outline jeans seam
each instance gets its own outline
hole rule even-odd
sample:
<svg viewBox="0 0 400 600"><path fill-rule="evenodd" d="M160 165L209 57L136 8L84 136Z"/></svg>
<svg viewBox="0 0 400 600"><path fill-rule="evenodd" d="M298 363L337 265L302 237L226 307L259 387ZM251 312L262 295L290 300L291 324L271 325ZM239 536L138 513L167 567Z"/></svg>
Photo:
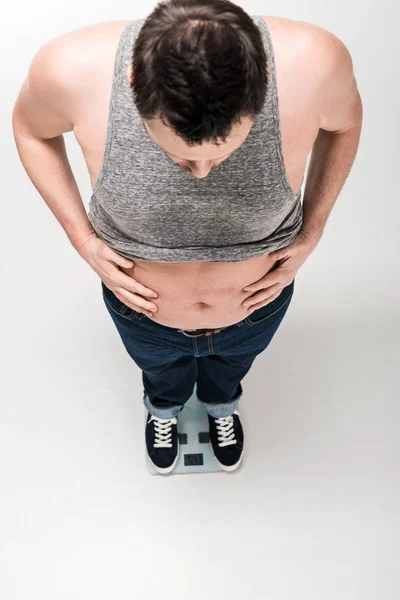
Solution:
<svg viewBox="0 0 400 600"><path fill-rule="evenodd" d="M245 320L249 325L256 325L270 318L284 307L290 299L292 297L294 290L292 290L292 291L282 304L274 311L260 320L253 322L249 321L250 317L246 317ZM264 307L259 307L262 308Z"/></svg>
<svg viewBox="0 0 400 600"><path fill-rule="evenodd" d="M138 312L134 311L134 316L131 318L126 317L124 313L121 311L119 311L112 306L105 296L104 291L103 293L103 298L108 307L116 314L120 316L126 320L131 321L137 318L137 313ZM124 305L123 309L124 311L125 307L129 309L130 308L125 305Z"/></svg>

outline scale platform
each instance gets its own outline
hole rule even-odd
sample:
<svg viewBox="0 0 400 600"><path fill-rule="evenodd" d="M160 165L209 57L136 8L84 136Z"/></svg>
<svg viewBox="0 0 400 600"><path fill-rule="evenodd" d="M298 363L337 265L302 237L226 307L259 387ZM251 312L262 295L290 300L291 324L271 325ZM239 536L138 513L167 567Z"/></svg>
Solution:
<svg viewBox="0 0 400 600"><path fill-rule="evenodd" d="M195 385L193 393L191 397L185 404L182 411L177 416L177 428L179 440L179 457L174 469L169 475L178 474L219 472L225 473L218 464L214 456L209 438L209 424L207 414L203 406L198 400ZM148 472L153 475L157 475L166 476L157 472L154 468L145 450L146 467ZM145 406L145 425L148 415L148 411ZM240 466L236 471L226 474L234 474L241 468Z"/></svg>

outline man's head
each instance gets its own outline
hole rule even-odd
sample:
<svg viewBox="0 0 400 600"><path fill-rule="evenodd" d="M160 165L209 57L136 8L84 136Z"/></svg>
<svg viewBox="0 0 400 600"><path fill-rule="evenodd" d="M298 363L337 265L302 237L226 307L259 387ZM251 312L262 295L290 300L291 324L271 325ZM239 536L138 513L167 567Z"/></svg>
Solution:
<svg viewBox="0 0 400 600"><path fill-rule="evenodd" d="M260 114L265 101L268 78L268 65L261 34L253 20L243 9L227 0L171 0L159 3L143 24L136 41L127 75L132 88L134 101L147 131L154 141L177 163L186 171L199 178L203 178L244 143L256 117Z"/></svg>

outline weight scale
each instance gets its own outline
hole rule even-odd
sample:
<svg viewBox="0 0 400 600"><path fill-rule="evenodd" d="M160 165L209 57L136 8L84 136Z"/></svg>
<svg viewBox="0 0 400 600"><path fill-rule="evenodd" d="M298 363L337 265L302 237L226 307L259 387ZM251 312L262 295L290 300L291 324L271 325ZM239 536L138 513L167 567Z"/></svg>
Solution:
<svg viewBox="0 0 400 600"><path fill-rule="evenodd" d="M185 404L182 410L177 416L177 429L179 441L179 457L174 469L172 472L167 474L167 476L175 474L226 472L221 469L214 456L211 444L209 438L209 424L207 414L202 404L198 402L195 383L193 394ZM152 475L166 476L157 472L150 460L145 449L146 470ZM145 406L145 426L149 412ZM241 465L233 472L227 474L232 474L240 470Z"/></svg>

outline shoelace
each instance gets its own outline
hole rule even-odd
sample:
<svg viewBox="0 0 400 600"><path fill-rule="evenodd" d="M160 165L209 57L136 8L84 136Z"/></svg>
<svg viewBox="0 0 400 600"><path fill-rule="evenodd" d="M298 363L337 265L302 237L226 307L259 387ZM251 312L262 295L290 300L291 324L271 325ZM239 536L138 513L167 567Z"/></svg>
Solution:
<svg viewBox="0 0 400 600"><path fill-rule="evenodd" d="M177 424L177 418L167 419L163 419L156 417L152 415L149 421L149 424L153 419L155 422L154 428L155 430L155 438L154 447L159 448L163 447L170 448L172 447L171 436L172 436L171 429L172 424Z"/></svg>
<svg viewBox="0 0 400 600"><path fill-rule="evenodd" d="M233 427L233 416L217 418L216 417L215 422L218 434L218 443L220 447L223 447L237 443L234 432Z"/></svg>

